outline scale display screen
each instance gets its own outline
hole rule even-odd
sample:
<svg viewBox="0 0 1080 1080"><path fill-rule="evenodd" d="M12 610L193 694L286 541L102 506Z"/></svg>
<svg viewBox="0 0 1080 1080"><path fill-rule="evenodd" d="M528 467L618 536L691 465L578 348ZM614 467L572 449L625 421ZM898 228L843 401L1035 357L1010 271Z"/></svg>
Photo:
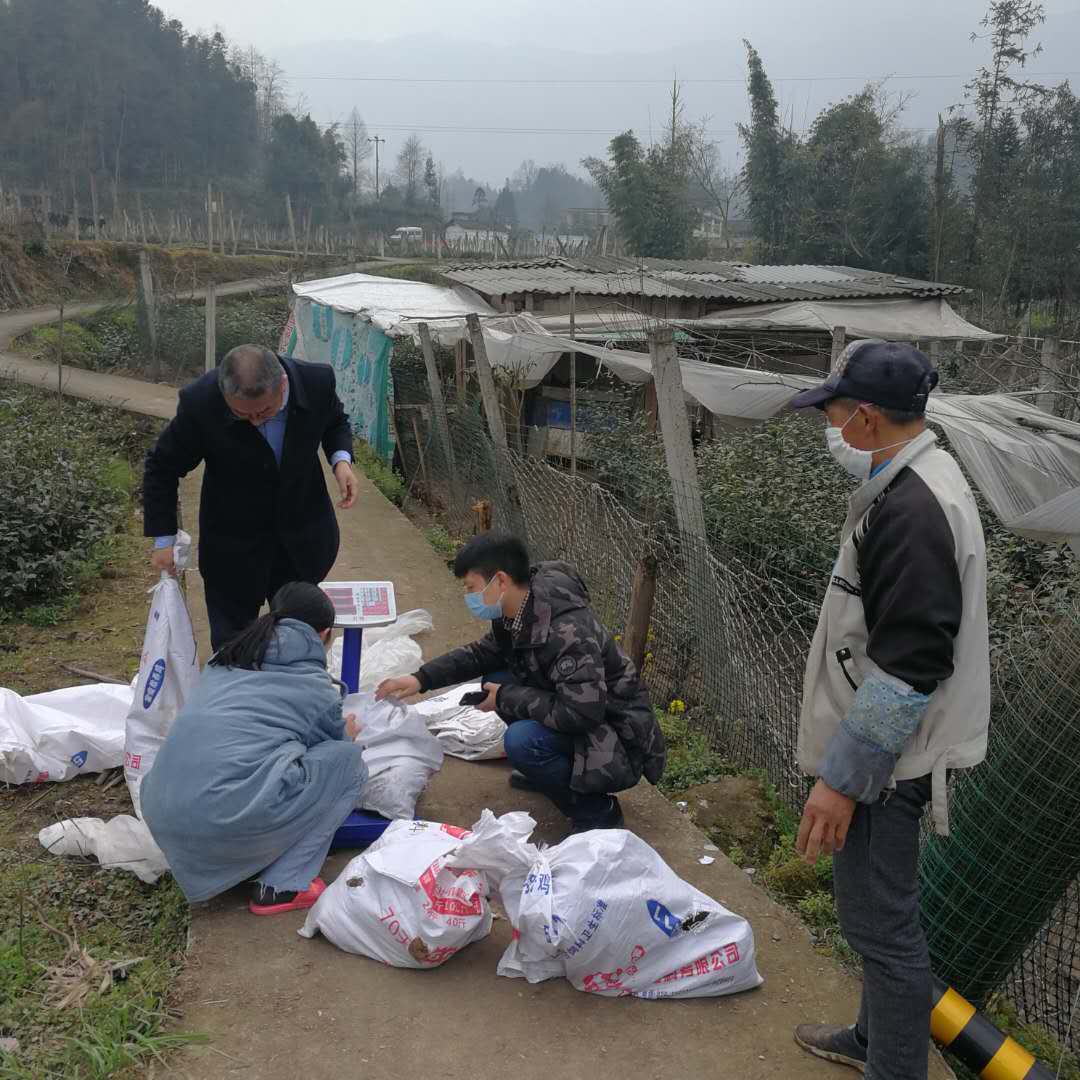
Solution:
<svg viewBox="0 0 1080 1080"><path fill-rule="evenodd" d="M397 615L394 588L392 582L324 582L321 587L331 600L335 610L335 625L339 627L362 627L384 625L396 621Z"/></svg>

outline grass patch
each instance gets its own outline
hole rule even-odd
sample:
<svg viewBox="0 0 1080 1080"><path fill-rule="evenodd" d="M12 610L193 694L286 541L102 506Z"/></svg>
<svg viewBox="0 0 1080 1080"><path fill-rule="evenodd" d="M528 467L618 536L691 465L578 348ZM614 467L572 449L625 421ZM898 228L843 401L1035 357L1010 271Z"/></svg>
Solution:
<svg viewBox="0 0 1080 1080"><path fill-rule="evenodd" d="M407 489L403 478L376 453L367 442L361 439L354 439L353 457L356 466L376 487L384 497L399 507L404 505Z"/></svg>
<svg viewBox="0 0 1080 1080"><path fill-rule="evenodd" d="M435 524L423 527L421 531L425 539L447 564L448 567L452 568L457 555L463 545L461 541L455 539L444 526Z"/></svg>
<svg viewBox="0 0 1080 1080"><path fill-rule="evenodd" d="M689 720L680 712L666 712L657 709L657 715L667 743L667 764L658 788L667 796L679 794L696 785L713 782L726 775L731 775L738 771L731 763L711 749L704 733L694 730Z"/></svg>
<svg viewBox="0 0 1080 1080"><path fill-rule="evenodd" d="M760 836L751 841L727 846L726 855L739 867L756 870L755 879L778 901L798 914L810 932L820 953L834 957L846 966L858 969L862 961L842 936L833 893L832 857L821 856L813 866L806 864L795 849L799 820L780 800L772 787L765 785L764 800L769 812L763 821ZM668 711L656 711L668 742L669 764L659 786L666 796L674 799L697 784L710 783L725 775L747 775L761 778L759 773L737 769L710 748L706 736L693 728L694 721L686 716L677 700ZM1060 1071L1061 1080L1080 1080L1080 1061L1043 1026L1022 1021L1012 1003L1000 995L991 1000L983 1011L987 1017L1048 1067ZM945 1055L960 1080L979 1080L952 1055Z"/></svg>
<svg viewBox="0 0 1080 1080"><path fill-rule="evenodd" d="M170 876L149 887L128 873L101 871L95 862L48 857L31 834L0 854L0 1036L18 1039L18 1052L0 1055L0 1076L6 1080L63 1077L108 1077L123 1073L136 1076L152 1060L162 1061L162 1053L197 1037L167 1032L173 1018L168 1000L185 951L189 913L187 903ZM35 789L19 789L10 800L27 804Z"/></svg>

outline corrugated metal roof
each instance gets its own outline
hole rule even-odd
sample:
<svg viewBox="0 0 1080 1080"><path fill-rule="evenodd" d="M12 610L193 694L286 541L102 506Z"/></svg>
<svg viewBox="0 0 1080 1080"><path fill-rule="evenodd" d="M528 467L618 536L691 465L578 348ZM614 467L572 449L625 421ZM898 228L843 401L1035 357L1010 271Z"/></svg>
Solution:
<svg viewBox="0 0 1080 1080"><path fill-rule="evenodd" d="M594 273L557 266L504 264L497 266L479 266L460 267L444 271L445 276L487 296L520 293L543 293L553 295L566 295L572 287L582 294L615 296L632 294L653 297L691 297L699 294L678 284L661 281L635 271L625 273Z"/></svg>
<svg viewBox="0 0 1080 1080"><path fill-rule="evenodd" d="M767 303L776 301L900 297L934 297L960 294L967 291L964 287L843 266L793 265L760 265L704 260L667 260L585 256L486 263L458 263L444 272L445 276L489 296L520 293L568 294L571 288L584 295L639 295L652 298L697 298L738 303Z"/></svg>

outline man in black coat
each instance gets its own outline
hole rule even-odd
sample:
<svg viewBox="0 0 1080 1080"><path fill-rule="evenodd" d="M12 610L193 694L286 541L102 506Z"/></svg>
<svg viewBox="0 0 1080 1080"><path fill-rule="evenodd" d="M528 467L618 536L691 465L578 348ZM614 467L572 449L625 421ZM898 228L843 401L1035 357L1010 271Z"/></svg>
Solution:
<svg viewBox="0 0 1080 1080"><path fill-rule="evenodd" d="M329 572L338 554L339 534L335 513L317 456L320 444L333 469L340 490L342 510L353 506L358 486L351 465L352 436L348 418L337 395L334 370L327 365L298 362L253 344L232 349L216 371L206 374L180 391L178 411L146 456L144 482L144 533L155 538L154 567L172 571L179 479L205 462L199 518L199 565L203 578L214 651L256 619L262 605L285 583L296 580L319 584Z"/></svg>

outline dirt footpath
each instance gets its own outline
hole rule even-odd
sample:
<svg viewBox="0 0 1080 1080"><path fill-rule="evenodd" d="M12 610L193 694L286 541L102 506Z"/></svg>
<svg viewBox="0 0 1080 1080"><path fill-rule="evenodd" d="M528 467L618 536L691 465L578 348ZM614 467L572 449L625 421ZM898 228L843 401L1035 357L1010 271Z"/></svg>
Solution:
<svg viewBox="0 0 1080 1080"><path fill-rule="evenodd" d="M765 986L737 997L671 1002L603 999L586 995L560 980L534 986L495 976L497 962L510 937L509 924L498 919L492 935L434 971L397 970L339 951L323 939L305 940L296 935L303 913L256 920L246 911L246 893L238 889L193 913L191 964L184 975L184 1029L209 1033L212 1043L182 1052L166 1075L201 1080L236 1076L272 1080L338 1080L347 1075L371 1080L411 1080L425 1076L479 1080L512 1075L519 1080L577 1080L602 1068L607 1075L645 1077L827 1078L848 1075L848 1071L807 1057L792 1041L792 1028L801 1021L847 1021L856 1015L858 983L816 952L799 920L772 901L721 854L711 866L699 865L706 837L647 783L623 797L628 826L649 842L682 877L752 921ZM444 564L410 523L363 478L357 507L341 516L342 547L334 576L344 579L386 579L395 581L399 611L424 606L434 615L435 632L419 639L429 657L479 632ZM510 790L505 762L466 763L449 757L419 805L421 816L468 827L486 807L498 813L525 808L538 820L540 837L553 843L565 836L565 821L540 797ZM197 575L189 575L192 613L206 649L206 624ZM194 521L199 478L192 476L183 486L185 521ZM334 879L350 856L332 855L324 876ZM939 1061L931 1075L948 1076Z"/></svg>

